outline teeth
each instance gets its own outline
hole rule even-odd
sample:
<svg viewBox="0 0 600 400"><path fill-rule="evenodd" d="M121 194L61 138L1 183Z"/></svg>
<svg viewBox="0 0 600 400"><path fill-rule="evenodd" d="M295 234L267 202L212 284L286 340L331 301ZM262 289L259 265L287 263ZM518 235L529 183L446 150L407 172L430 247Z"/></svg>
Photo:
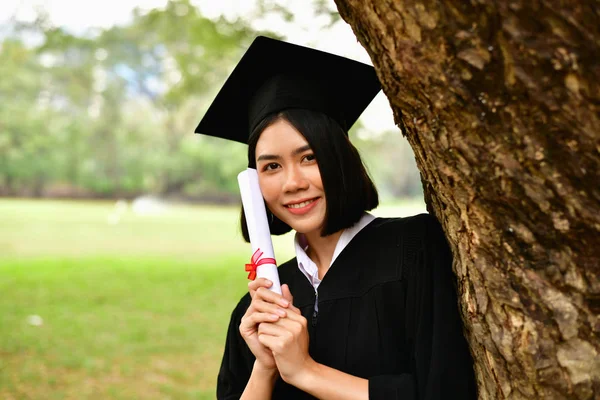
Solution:
<svg viewBox="0 0 600 400"><path fill-rule="evenodd" d="M286 206L289 208L300 208L304 207L309 204L315 201L314 199L312 200L306 201L301 203L293 204Z"/></svg>

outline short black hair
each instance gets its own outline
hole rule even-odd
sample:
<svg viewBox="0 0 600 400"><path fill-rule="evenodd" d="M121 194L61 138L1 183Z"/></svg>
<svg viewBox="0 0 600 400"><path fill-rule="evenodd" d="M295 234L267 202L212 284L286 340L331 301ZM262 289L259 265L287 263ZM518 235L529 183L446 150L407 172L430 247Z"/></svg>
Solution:
<svg viewBox="0 0 600 400"><path fill-rule="evenodd" d="M321 112L306 109L294 108L267 115L250 134L248 142L248 167L256 168L255 152L257 143L262 132L270 125L280 120L284 120L290 123L307 141L315 155L324 189L326 200L326 209L325 222L320 236L327 236L352 226L359 221L364 212L375 208L379 205L378 193L361 159L358 151L350 141L347 134L347 130L332 118ZM276 217L267 209L270 232L275 235L281 235L290 231L291 227ZM240 220L242 233L246 242L250 242L243 207Z"/></svg>

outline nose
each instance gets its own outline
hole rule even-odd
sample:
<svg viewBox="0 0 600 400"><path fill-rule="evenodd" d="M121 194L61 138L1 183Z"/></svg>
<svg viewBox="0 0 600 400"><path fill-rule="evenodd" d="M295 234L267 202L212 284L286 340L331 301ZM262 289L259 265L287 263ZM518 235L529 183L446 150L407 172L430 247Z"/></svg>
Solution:
<svg viewBox="0 0 600 400"><path fill-rule="evenodd" d="M302 170L299 166L294 166L294 167L287 169L286 180L282 189L286 192L295 192L301 190L306 190L309 186L309 182L307 178L304 174Z"/></svg>

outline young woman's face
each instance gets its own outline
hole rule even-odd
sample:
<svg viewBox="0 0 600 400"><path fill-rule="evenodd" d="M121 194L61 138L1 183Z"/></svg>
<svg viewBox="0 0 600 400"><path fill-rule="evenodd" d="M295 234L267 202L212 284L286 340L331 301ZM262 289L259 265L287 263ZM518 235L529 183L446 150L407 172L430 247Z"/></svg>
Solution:
<svg viewBox="0 0 600 400"><path fill-rule="evenodd" d="M284 120L278 120L263 131L256 145L256 163L261 191L269 208L274 215L298 232L303 233L320 232L324 223L326 212L326 200L320 173L314 154L305 138L288 122Z"/></svg>

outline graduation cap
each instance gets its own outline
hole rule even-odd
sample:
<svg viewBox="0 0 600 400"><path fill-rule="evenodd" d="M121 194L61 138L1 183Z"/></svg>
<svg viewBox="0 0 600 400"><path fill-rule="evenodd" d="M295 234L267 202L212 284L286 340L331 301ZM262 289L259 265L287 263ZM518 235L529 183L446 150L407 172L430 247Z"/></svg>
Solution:
<svg viewBox="0 0 600 400"><path fill-rule="evenodd" d="M246 143L251 132L267 115L292 108L302 108L322 112L335 119L345 130L349 130L382 87L372 66L340 56L274 39L260 36L255 39L229 77L195 130L195 133L205 134L239 142Z"/></svg>

